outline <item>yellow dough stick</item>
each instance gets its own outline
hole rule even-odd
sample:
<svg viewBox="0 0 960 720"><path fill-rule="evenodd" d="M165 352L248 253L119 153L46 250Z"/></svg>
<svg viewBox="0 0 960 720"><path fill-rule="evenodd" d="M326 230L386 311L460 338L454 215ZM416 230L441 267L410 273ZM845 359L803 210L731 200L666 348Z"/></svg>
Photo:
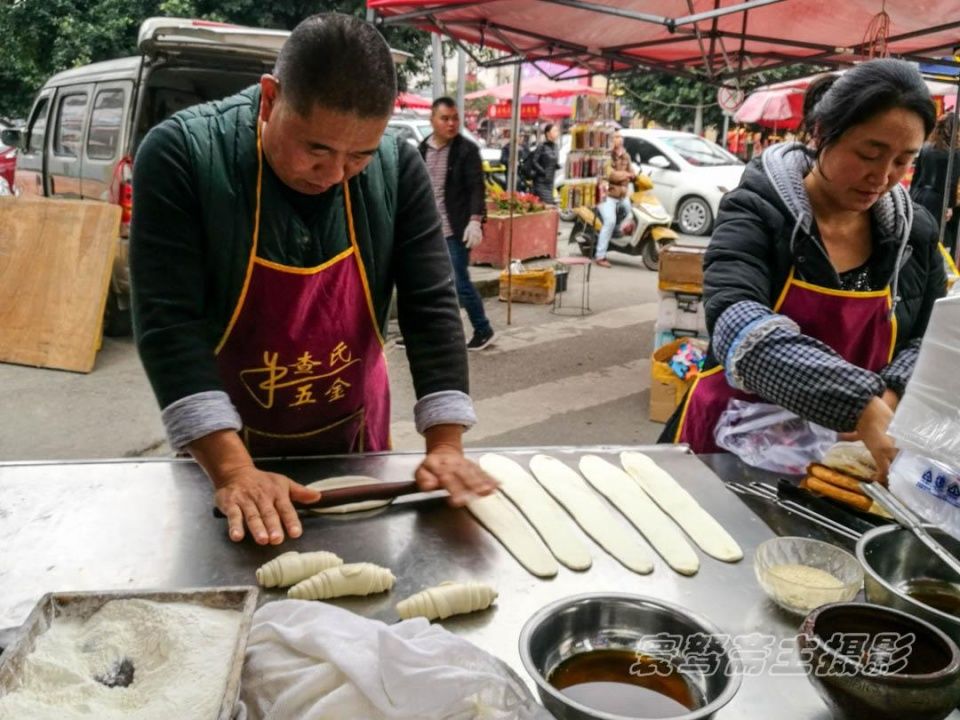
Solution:
<svg viewBox="0 0 960 720"><path fill-rule="evenodd" d="M498 596L497 592L491 587L483 583L471 582L447 582L421 591L400 602L395 607L400 618L405 619L416 617L424 617L429 620L444 619L453 615L470 613L488 608Z"/></svg>
<svg viewBox="0 0 960 720"><path fill-rule="evenodd" d="M256 578L259 585L266 588L291 586L324 570L343 564L343 560L332 552L320 551L303 553L291 551L282 554L263 565L256 572Z"/></svg>
<svg viewBox="0 0 960 720"><path fill-rule="evenodd" d="M354 563L336 566L323 571L293 586L288 592L288 597L295 599L312 600L322 600L345 596L359 596L382 592L391 589L396 579L390 570L371 563Z"/></svg>

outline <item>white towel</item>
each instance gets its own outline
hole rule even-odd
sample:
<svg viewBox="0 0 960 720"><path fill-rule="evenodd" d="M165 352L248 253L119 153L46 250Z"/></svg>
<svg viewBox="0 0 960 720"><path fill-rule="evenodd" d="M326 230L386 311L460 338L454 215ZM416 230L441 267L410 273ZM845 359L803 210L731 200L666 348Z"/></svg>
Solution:
<svg viewBox="0 0 960 720"><path fill-rule="evenodd" d="M268 603L254 615L243 672L240 718L248 720L413 720L466 720L470 718L534 720L548 720L551 716L535 702L526 686L506 670L504 663L461 638L419 617L390 626L321 602L286 600Z"/></svg>

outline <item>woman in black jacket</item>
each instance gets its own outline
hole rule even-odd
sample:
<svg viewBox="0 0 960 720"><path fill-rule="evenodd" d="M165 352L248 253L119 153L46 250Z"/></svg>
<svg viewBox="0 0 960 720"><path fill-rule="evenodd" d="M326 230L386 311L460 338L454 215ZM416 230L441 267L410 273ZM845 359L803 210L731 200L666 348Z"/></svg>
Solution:
<svg viewBox="0 0 960 720"><path fill-rule="evenodd" d="M933 127L936 114L927 89L918 72L905 62L884 59L864 63L847 72L826 92L813 111L813 148L797 143L774 145L748 165L739 187L724 197L705 261L704 295L711 346L708 364L665 433L665 439L690 443L695 452L717 452L714 429L730 399L776 404L808 420L840 432L854 433L866 444L884 475L895 450L886 429L914 366L934 301L945 293L946 278L934 221L925 209L914 206L899 183Z"/></svg>
<svg viewBox="0 0 960 720"><path fill-rule="evenodd" d="M924 206L933 216L939 227L945 192L948 191L952 194L947 206L946 229L943 242L954 255L957 230L957 224L960 219L957 194L957 186L960 181L960 152L955 151L951 181L947 183L947 169L951 144L951 136L956 136L956 121L954 115L944 115L938 122L929 143L925 144L917 158L910 193L911 198L918 204ZM955 140L952 147L957 148Z"/></svg>
<svg viewBox="0 0 960 720"><path fill-rule="evenodd" d="M556 142L559 136L559 126L552 124L546 124L544 134L544 141L537 147L531 160L533 172L533 191L546 205L555 205L554 192L554 180L559 163Z"/></svg>

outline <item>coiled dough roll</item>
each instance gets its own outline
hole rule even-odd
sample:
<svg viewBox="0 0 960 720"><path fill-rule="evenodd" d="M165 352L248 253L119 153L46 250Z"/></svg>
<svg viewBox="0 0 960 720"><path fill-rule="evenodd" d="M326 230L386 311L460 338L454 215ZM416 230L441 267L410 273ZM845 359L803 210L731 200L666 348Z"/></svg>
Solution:
<svg viewBox="0 0 960 720"><path fill-rule="evenodd" d="M256 572L256 577L258 584L265 588L290 586L325 570L343 564L343 560L332 552L320 551L303 553L291 551L282 554L263 565Z"/></svg>
<svg viewBox="0 0 960 720"><path fill-rule="evenodd" d="M453 615L470 613L488 608L499 595L492 587L482 583L469 581L461 583L457 582L448 582L424 590L413 595L397 604L396 609L400 619L409 619L415 617L424 617L430 620L446 618Z"/></svg>
<svg viewBox="0 0 960 720"><path fill-rule="evenodd" d="M352 563L329 568L300 582L288 590L288 597L295 599L314 600L322 600L344 596L357 595L366 595L385 591L391 589L396 579L390 570L371 563Z"/></svg>

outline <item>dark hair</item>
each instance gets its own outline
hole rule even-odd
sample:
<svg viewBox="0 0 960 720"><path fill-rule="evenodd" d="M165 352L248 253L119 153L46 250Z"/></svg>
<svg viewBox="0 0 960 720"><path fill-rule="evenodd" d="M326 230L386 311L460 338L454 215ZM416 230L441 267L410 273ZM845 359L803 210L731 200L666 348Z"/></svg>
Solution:
<svg viewBox="0 0 960 720"><path fill-rule="evenodd" d="M555 126L555 124L553 123L547 123L544 127L544 137L546 137Z"/></svg>
<svg viewBox="0 0 960 720"><path fill-rule="evenodd" d="M941 150L949 150L951 147L951 136L956 134L956 122L954 114L950 113L943 116L937 121L935 128L931 137L931 141L934 147Z"/></svg>
<svg viewBox="0 0 960 720"><path fill-rule="evenodd" d="M388 116L392 113L397 92L396 73L389 46L373 25L352 16L337 13L311 15L297 25L282 47L274 67L274 75L278 80L283 97L302 115L308 115L315 104L338 111L353 113L363 118Z"/></svg>
<svg viewBox="0 0 960 720"><path fill-rule="evenodd" d="M845 73L833 83L813 109L809 124L815 130L816 155L818 160L825 149L835 142L850 128L869 121L876 116L893 109L901 108L917 114L923 122L925 138L932 130L935 123L935 109L928 89L917 69L906 62L892 59L877 59L858 65Z"/></svg>
<svg viewBox="0 0 960 720"><path fill-rule="evenodd" d="M431 108L431 113L435 113L438 108L443 107L451 108L455 109L457 107L456 102L454 99L448 96L441 96L433 101Z"/></svg>
<svg viewBox="0 0 960 720"><path fill-rule="evenodd" d="M803 98L801 122L797 132L806 142L814 135L814 128L812 122L813 111L818 103L839 77L834 74L827 74L816 77L807 87Z"/></svg>

